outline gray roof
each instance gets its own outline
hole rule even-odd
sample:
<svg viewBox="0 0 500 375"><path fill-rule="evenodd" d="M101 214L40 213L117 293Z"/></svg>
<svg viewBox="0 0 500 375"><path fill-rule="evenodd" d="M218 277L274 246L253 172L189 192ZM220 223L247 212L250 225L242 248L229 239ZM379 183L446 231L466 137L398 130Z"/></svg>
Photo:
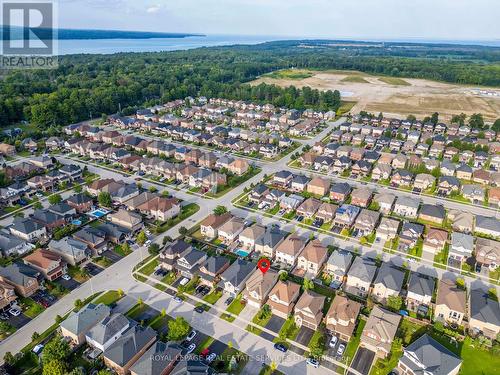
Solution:
<svg viewBox="0 0 500 375"><path fill-rule="evenodd" d="M445 211L444 207L440 205L424 204L421 206L420 213L421 215L425 215L433 217L440 219L444 219L445 217Z"/></svg>
<svg viewBox="0 0 500 375"><path fill-rule="evenodd" d="M76 194L68 198L66 201L69 201L75 204L81 204L86 203L93 200L92 197L91 197L84 193L78 193L80 194Z"/></svg>
<svg viewBox="0 0 500 375"><path fill-rule="evenodd" d="M49 242L48 247L51 250L62 254L66 254L78 259L82 255L86 255L88 248L87 244L71 237L65 237L58 241L53 239Z"/></svg>
<svg viewBox="0 0 500 375"><path fill-rule="evenodd" d="M101 344L104 344L115 335L124 328L130 325L131 323L128 318L122 314L116 313L107 317L93 327L87 334L88 337Z"/></svg>
<svg viewBox="0 0 500 375"><path fill-rule="evenodd" d="M261 245L266 245L272 248L273 248L278 245L280 241L284 239L286 236L286 232L284 232L280 230L279 229L266 227L266 231L263 236L256 240L256 244Z"/></svg>
<svg viewBox="0 0 500 375"><path fill-rule="evenodd" d="M4 231L0 231L0 249L4 252L8 253L10 249L12 249L22 244L27 243L23 240L22 240L8 232Z"/></svg>
<svg viewBox="0 0 500 375"><path fill-rule="evenodd" d="M383 283L381 284L385 285L388 289L396 291L400 291L402 287L404 278L404 272L391 266L390 264L386 263L382 263L377 276L373 284Z"/></svg>
<svg viewBox="0 0 500 375"><path fill-rule="evenodd" d="M60 215L45 209L35 210L34 212L31 216L32 219L41 223L44 225L47 225L55 222L64 218Z"/></svg>
<svg viewBox="0 0 500 375"><path fill-rule="evenodd" d="M218 273L221 269L223 267L229 262L228 258L227 258L223 256L214 256L208 258L204 266L210 273L214 273L214 274Z"/></svg>
<svg viewBox="0 0 500 375"><path fill-rule="evenodd" d="M339 250L341 251L334 251L330 256L327 262L329 264L335 265L337 267L347 272L348 269L352 261L353 256L351 252L347 251Z"/></svg>
<svg viewBox="0 0 500 375"><path fill-rule="evenodd" d="M125 365L154 338L156 337L156 333L150 326L144 327L136 325L124 332L122 336L109 346L103 353L104 357L121 366Z"/></svg>
<svg viewBox="0 0 500 375"><path fill-rule="evenodd" d="M126 197L134 193L139 191L138 187L134 184L128 184L121 186L118 190L111 192L111 196L114 197L123 198L121 197Z"/></svg>
<svg viewBox="0 0 500 375"><path fill-rule="evenodd" d="M404 349L404 354L400 360L405 366L411 369L413 374L418 375L425 375L429 374L438 375L446 375L452 373L455 369L461 365L462 360L457 356L427 334L424 334L419 338Z"/></svg>
<svg viewBox="0 0 500 375"><path fill-rule="evenodd" d="M206 364L199 360L200 356L198 355L185 355L181 360L176 366L170 374L171 375L200 375L211 374L215 372Z"/></svg>
<svg viewBox="0 0 500 375"><path fill-rule="evenodd" d="M399 196L397 199L396 204L412 208L418 208L420 204L420 202L419 200L404 196Z"/></svg>
<svg viewBox="0 0 500 375"><path fill-rule="evenodd" d="M37 279L40 273L33 268L20 262L15 263L11 264L4 267L0 267L0 276L4 278L17 285L27 286L29 281L30 281L34 278Z"/></svg>
<svg viewBox="0 0 500 375"><path fill-rule="evenodd" d="M11 228L23 233L27 234L32 233L43 228L43 225L40 224L28 218L15 218L13 224Z"/></svg>
<svg viewBox="0 0 500 375"><path fill-rule="evenodd" d="M422 296L432 296L434 291L435 283L434 279L417 273L413 273L410 277L408 287L408 291L416 294Z"/></svg>
<svg viewBox="0 0 500 375"><path fill-rule="evenodd" d="M97 305L89 304L79 311L71 314L68 318L61 322L60 326L64 328L73 334L78 335L87 331L96 324L100 321L110 315L111 309L107 306L101 303Z"/></svg>
<svg viewBox="0 0 500 375"><path fill-rule="evenodd" d="M166 367L176 360L176 359L181 353L182 349L177 343L165 343L161 341L158 341L150 347L137 361L131 368L131 372L142 375L162 375Z"/></svg>
<svg viewBox="0 0 500 375"><path fill-rule="evenodd" d="M484 322L493 324L500 327L500 307L499 302L492 299L488 297L488 293L479 289L475 289L470 292L470 318L472 318Z"/></svg>
<svg viewBox="0 0 500 375"><path fill-rule="evenodd" d="M373 261L369 259L365 259L361 257L356 257L348 273L348 276L356 277L367 282L371 282L374 278L377 267Z"/></svg>
<svg viewBox="0 0 500 375"><path fill-rule="evenodd" d="M84 228L80 230L73 235L74 237L82 239L92 244L98 244L104 241L106 236L106 234L96 228L90 227L84 227Z"/></svg>
<svg viewBox="0 0 500 375"><path fill-rule="evenodd" d="M234 263L221 274L221 279L225 282L230 282L234 286L238 286L246 280L246 279L255 268L256 264L241 259L237 259Z"/></svg>
<svg viewBox="0 0 500 375"><path fill-rule="evenodd" d="M55 204L53 205L48 208L48 210L54 213L64 215L68 213L70 211L75 209L64 202L61 202L57 204Z"/></svg>
<svg viewBox="0 0 500 375"><path fill-rule="evenodd" d="M476 215L476 230L482 230L480 229L499 232L500 234L500 221L496 219L493 217L489 217L481 215Z"/></svg>

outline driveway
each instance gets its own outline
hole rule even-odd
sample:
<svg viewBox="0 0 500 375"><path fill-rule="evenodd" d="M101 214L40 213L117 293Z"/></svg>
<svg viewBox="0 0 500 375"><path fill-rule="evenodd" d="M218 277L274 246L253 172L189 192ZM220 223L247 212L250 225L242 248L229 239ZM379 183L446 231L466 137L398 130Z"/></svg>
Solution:
<svg viewBox="0 0 500 375"><path fill-rule="evenodd" d="M145 322L160 314L160 312L155 309L148 306L137 318L136 320L140 322L142 321L146 321Z"/></svg>
<svg viewBox="0 0 500 375"><path fill-rule="evenodd" d="M105 250L101 255L106 257L107 258L113 263L115 263L122 259L123 257L112 250Z"/></svg>
<svg viewBox="0 0 500 375"><path fill-rule="evenodd" d="M276 333L279 333L279 331L285 322L285 319L282 318L275 315L272 315L271 319L268 322L265 327L267 329L272 331ZM263 331L260 336L264 338L269 341L273 341L275 337L267 332Z"/></svg>
<svg viewBox="0 0 500 375"><path fill-rule="evenodd" d="M376 354L372 351L365 348L360 347L357 351L351 364L351 367L359 372L364 375L368 375L374 359Z"/></svg>
<svg viewBox="0 0 500 375"><path fill-rule="evenodd" d="M255 307L246 304L243 310L240 312L239 317L248 321L251 321L256 314L260 310Z"/></svg>
<svg viewBox="0 0 500 375"><path fill-rule="evenodd" d="M10 319L8 321L11 325L17 329L23 326L28 323L31 319L22 313L21 314L17 316L11 316L13 315L9 314Z"/></svg>
<svg viewBox="0 0 500 375"><path fill-rule="evenodd" d="M99 274L99 273L103 271L103 268L93 263L89 263L84 267L91 276L95 276Z"/></svg>
<svg viewBox="0 0 500 375"><path fill-rule="evenodd" d="M310 328L302 326L299 331L295 340L297 342L307 347L315 331Z"/></svg>
<svg viewBox="0 0 500 375"><path fill-rule="evenodd" d="M63 278L59 278L56 282L65 288L69 290L74 290L81 284L72 278L69 280L64 280Z"/></svg>
<svg viewBox="0 0 500 375"><path fill-rule="evenodd" d="M211 353L216 353L218 356L222 354L227 347L227 345L218 340L214 340L212 344L209 347L210 354Z"/></svg>

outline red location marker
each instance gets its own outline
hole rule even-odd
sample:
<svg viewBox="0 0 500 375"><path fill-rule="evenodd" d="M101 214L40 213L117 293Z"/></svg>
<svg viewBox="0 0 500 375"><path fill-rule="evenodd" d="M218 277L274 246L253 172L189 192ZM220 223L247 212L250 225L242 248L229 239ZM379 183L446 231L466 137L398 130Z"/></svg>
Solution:
<svg viewBox="0 0 500 375"><path fill-rule="evenodd" d="M263 258L259 260L257 266L261 271L261 272L265 274L269 269L270 267L270 260L266 259L267 258Z"/></svg>

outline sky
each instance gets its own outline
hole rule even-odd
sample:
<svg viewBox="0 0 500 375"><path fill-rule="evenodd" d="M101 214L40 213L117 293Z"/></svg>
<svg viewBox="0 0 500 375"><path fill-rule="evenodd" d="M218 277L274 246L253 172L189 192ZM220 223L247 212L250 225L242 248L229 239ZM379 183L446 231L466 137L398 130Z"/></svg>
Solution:
<svg viewBox="0 0 500 375"><path fill-rule="evenodd" d="M257 35L273 36L364 39L416 39L439 40L500 40L500 23L497 18L500 13L500 1L495 0L290 0L58 0L59 28L107 29L170 32L186 32L210 34Z"/></svg>

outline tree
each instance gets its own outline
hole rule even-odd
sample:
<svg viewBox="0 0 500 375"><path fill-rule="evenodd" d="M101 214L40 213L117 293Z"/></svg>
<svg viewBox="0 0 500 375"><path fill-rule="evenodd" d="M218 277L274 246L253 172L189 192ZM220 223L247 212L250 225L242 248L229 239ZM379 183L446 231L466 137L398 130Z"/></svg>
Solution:
<svg viewBox="0 0 500 375"><path fill-rule="evenodd" d="M174 319L168 322L168 339L174 341L178 341L184 339L188 335L190 328L189 323L182 317L179 316Z"/></svg>
<svg viewBox="0 0 500 375"><path fill-rule="evenodd" d="M387 298L387 305L388 307L394 309L392 310L398 311L401 309L402 305L403 302L401 297L399 296L392 296L392 295Z"/></svg>
<svg viewBox="0 0 500 375"><path fill-rule="evenodd" d="M98 375L112 375L110 371L106 369L104 369L100 370L97 374Z"/></svg>
<svg viewBox="0 0 500 375"><path fill-rule="evenodd" d="M118 295L121 299L124 295L124 291L122 289L118 289L117 292Z"/></svg>
<svg viewBox="0 0 500 375"><path fill-rule="evenodd" d="M74 191L77 193L81 193L82 191L82 187L81 185L77 185L74 187Z"/></svg>
<svg viewBox="0 0 500 375"><path fill-rule="evenodd" d="M52 360L43 364L43 375L65 375L66 373L66 367L65 363L61 360Z"/></svg>
<svg viewBox="0 0 500 375"><path fill-rule="evenodd" d="M188 229L186 227L182 226L179 229L179 234L183 235L183 236L187 234L188 233Z"/></svg>
<svg viewBox="0 0 500 375"><path fill-rule="evenodd" d="M55 321L58 325L59 324L64 320L60 315L56 315Z"/></svg>
<svg viewBox="0 0 500 375"><path fill-rule="evenodd" d="M461 115L453 115L451 119L451 123L457 124L461 126L465 124L466 114L464 113L459 114Z"/></svg>
<svg viewBox="0 0 500 375"><path fill-rule="evenodd" d="M56 335L53 339L48 342L43 349L42 354L43 364L48 363L54 361L63 361L69 356L70 352L70 348L68 343L63 339L61 335Z"/></svg>
<svg viewBox="0 0 500 375"><path fill-rule="evenodd" d="M49 204L54 205L60 203L62 200L62 198L60 194L54 194L48 197Z"/></svg>
<svg viewBox="0 0 500 375"><path fill-rule="evenodd" d="M160 249L159 245L155 243L152 243L148 248L148 250L149 254L154 255L158 254Z"/></svg>
<svg viewBox="0 0 500 375"><path fill-rule="evenodd" d="M286 281L288 278L288 273L285 271L281 272L280 271L279 278L282 281Z"/></svg>
<svg viewBox="0 0 500 375"><path fill-rule="evenodd" d="M74 304L75 308L79 310L80 309L83 307L83 303L81 299L76 299L74 302Z"/></svg>
<svg viewBox="0 0 500 375"><path fill-rule="evenodd" d="M104 191L98 194L98 201L101 206L107 207L111 207L112 205L112 201L111 196L109 192L104 192Z"/></svg>
<svg viewBox="0 0 500 375"><path fill-rule="evenodd" d="M33 209L38 210L42 209L43 207L41 203L42 202L36 201L33 205Z"/></svg>
<svg viewBox="0 0 500 375"><path fill-rule="evenodd" d="M439 118L439 114L436 112L435 112L431 115L430 120L430 122L434 124L435 126L438 122Z"/></svg>
<svg viewBox="0 0 500 375"><path fill-rule="evenodd" d="M9 351L7 352L6 352L3 359L5 363L9 366L14 366L16 360L13 354Z"/></svg>
<svg viewBox="0 0 500 375"><path fill-rule="evenodd" d="M147 240L147 236L144 231L141 231L137 236L136 240L138 244L142 246Z"/></svg>
<svg viewBox="0 0 500 375"><path fill-rule="evenodd" d="M407 116L406 120L411 122L415 122L417 120L415 115L411 114Z"/></svg>
<svg viewBox="0 0 500 375"><path fill-rule="evenodd" d="M160 313L161 316L164 317L166 316L166 309L164 308L163 307Z"/></svg>
<svg viewBox="0 0 500 375"><path fill-rule="evenodd" d="M303 281L303 286L304 290L310 290L314 289L314 282L308 278L306 276Z"/></svg>
<svg viewBox="0 0 500 375"><path fill-rule="evenodd" d="M33 331L32 337L31 335L32 341L36 341L40 336L40 334L39 333L35 331L34 333Z"/></svg>
<svg viewBox="0 0 500 375"><path fill-rule="evenodd" d="M152 185L149 187L149 191L152 193L154 193L158 191L158 189L154 186Z"/></svg>
<svg viewBox="0 0 500 375"><path fill-rule="evenodd" d="M478 128L480 129L484 127L484 120L482 114L478 113L475 113L469 117L469 126L472 128Z"/></svg>
<svg viewBox="0 0 500 375"><path fill-rule="evenodd" d="M497 132L500 132L500 118L498 119L496 119L491 128L493 130Z"/></svg>
<svg viewBox="0 0 500 375"><path fill-rule="evenodd" d="M213 213L217 216L220 216L228 212L227 208L225 206L219 205L213 209Z"/></svg>

